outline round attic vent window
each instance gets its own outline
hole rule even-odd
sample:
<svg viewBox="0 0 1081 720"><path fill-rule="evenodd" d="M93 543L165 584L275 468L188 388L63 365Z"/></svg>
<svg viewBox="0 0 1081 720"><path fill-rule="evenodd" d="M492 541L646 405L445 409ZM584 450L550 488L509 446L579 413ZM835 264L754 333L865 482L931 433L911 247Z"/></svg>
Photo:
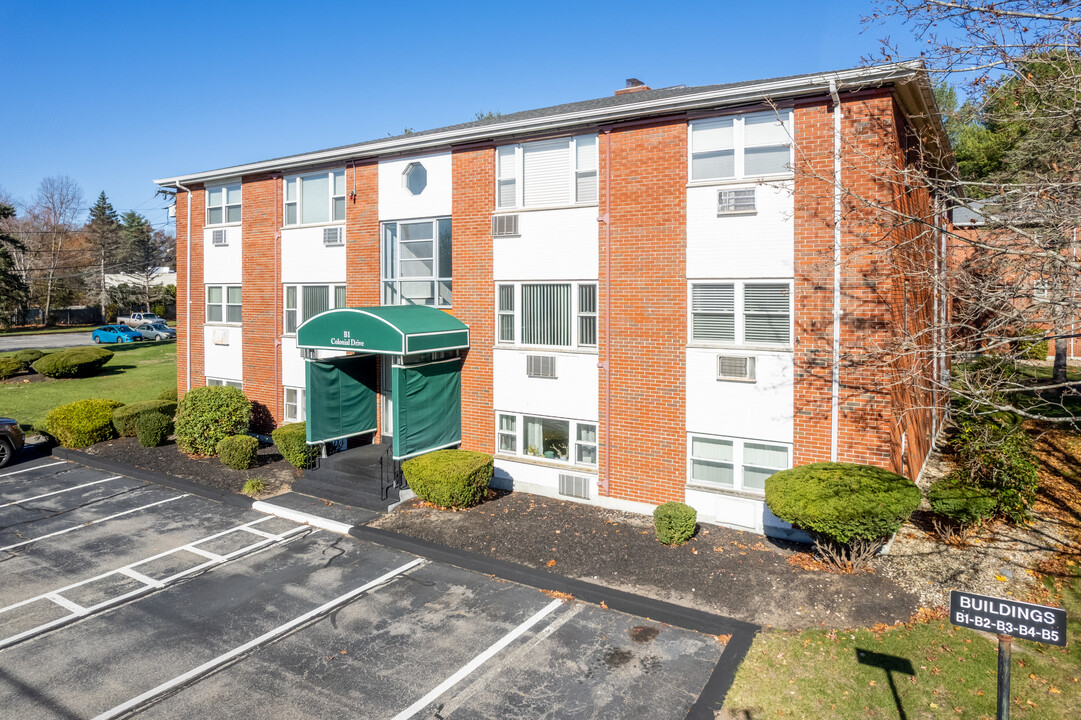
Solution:
<svg viewBox="0 0 1081 720"><path fill-rule="evenodd" d="M418 162L413 162L408 164L403 172L403 184L410 193L414 195L418 195L422 193L426 186L427 182L427 174L426 170L422 164Z"/></svg>

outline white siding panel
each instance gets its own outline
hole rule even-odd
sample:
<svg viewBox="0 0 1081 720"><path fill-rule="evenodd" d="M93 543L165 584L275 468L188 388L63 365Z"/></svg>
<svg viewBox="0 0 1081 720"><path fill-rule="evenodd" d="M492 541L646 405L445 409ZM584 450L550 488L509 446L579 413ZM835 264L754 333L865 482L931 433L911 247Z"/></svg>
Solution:
<svg viewBox="0 0 1081 720"><path fill-rule="evenodd" d="M281 346L282 360L281 364L282 372L281 381L284 386L298 387L302 388L306 386L305 362L296 346L296 337L286 336L281 338Z"/></svg>
<svg viewBox="0 0 1081 720"><path fill-rule="evenodd" d="M242 228L237 225L218 229L226 232L226 245L215 246L212 242L214 228L204 229L203 254L204 282L208 284L242 284Z"/></svg>
<svg viewBox="0 0 1081 720"><path fill-rule="evenodd" d="M378 168L378 201L379 219L386 220L448 216L452 213L452 173L451 154L447 152L436 154L381 161ZM427 172L427 185L419 195L414 195L403 185L403 171L412 162L420 162Z"/></svg>
<svg viewBox="0 0 1081 720"><path fill-rule="evenodd" d="M242 331L241 327L215 326L211 325L203 327L204 337L204 375L209 377L243 382L243 364Z"/></svg>
<svg viewBox="0 0 1081 720"><path fill-rule="evenodd" d="M548 353L496 348L493 354L493 402L496 410L597 422L599 415L598 404L599 380L596 355L575 353ZM558 377L554 379L531 378L526 376L526 358L528 354L555 355Z"/></svg>
<svg viewBox="0 0 1081 720"><path fill-rule="evenodd" d="M716 380L718 350L688 348L686 365L687 379L687 432L700 433L789 443L793 442L793 379L794 375L793 356L789 353L768 353L754 352L742 353L756 357L756 382L751 383Z"/></svg>
<svg viewBox="0 0 1081 720"><path fill-rule="evenodd" d="M562 209L524 212L519 214L519 237L493 238L493 270L495 280L558 280L575 279L590 280L598 278L598 228L596 207Z"/></svg>
<svg viewBox="0 0 1081 720"><path fill-rule="evenodd" d="M323 226L306 228L286 229L282 231L281 263L283 284L304 283L325 284L346 282L346 251L344 246L334 246L328 247L323 244ZM373 284L377 284L377 279L370 279Z"/></svg>
<svg viewBox="0 0 1081 720"><path fill-rule="evenodd" d="M687 190L687 274L689 278L715 278L792 277L794 262L794 234L792 184L788 182L775 185L750 185L692 187ZM745 215L717 215L718 189L731 189L740 187L755 187L757 213Z"/></svg>

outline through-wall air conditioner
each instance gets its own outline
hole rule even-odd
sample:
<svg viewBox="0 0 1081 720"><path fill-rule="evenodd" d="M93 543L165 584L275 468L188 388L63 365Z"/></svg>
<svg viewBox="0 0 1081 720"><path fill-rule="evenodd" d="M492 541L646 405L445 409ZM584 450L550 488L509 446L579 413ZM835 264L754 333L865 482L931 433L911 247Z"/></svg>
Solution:
<svg viewBox="0 0 1081 720"><path fill-rule="evenodd" d="M717 357L717 380L731 380L751 382L756 381L756 358L747 356L732 356L722 355Z"/></svg>
<svg viewBox="0 0 1081 720"><path fill-rule="evenodd" d="M324 246L340 246L344 244L344 228L340 227L328 227L323 229L323 242Z"/></svg>
<svg viewBox="0 0 1081 720"><path fill-rule="evenodd" d="M717 211L718 215L748 214L756 213L756 205L755 188L742 188L738 189L723 189L718 191L718 200Z"/></svg>
<svg viewBox="0 0 1081 720"><path fill-rule="evenodd" d="M556 358L552 356L526 355L527 365L526 372L528 377L541 378L556 378Z"/></svg>
<svg viewBox="0 0 1081 720"><path fill-rule="evenodd" d="M559 487L558 491L560 495L589 500L589 479L586 477L560 473L558 479Z"/></svg>
<svg viewBox="0 0 1081 720"><path fill-rule="evenodd" d="M492 237L515 237L520 236L518 222L519 214L501 214L492 216Z"/></svg>
<svg viewBox="0 0 1081 720"><path fill-rule="evenodd" d="M212 244L215 246L223 246L227 245L226 231L223 229L216 229L212 231Z"/></svg>

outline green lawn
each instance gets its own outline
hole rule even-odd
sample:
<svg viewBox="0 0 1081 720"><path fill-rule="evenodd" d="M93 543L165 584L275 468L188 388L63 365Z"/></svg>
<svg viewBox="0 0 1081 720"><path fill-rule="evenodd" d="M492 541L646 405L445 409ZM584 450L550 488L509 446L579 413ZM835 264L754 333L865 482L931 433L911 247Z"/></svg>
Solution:
<svg viewBox="0 0 1081 720"><path fill-rule="evenodd" d="M21 327L9 329L0 329L0 335L9 336L39 334L71 333L74 332L88 332L100 326L100 324L93 324L91 325L65 326L51 326L47 328L42 326L34 327Z"/></svg>
<svg viewBox="0 0 1081 720"><path fill-rule="evenodd" d="M153 399L164 390L176 387L176 343L147 343L109 346L115 355L97 376L85 378L59 379L25 383L14 381L0 383L0 415L14 417L26 431L42 422L46 414L55 407L78 400L91 397L112 399L127 403Z"/></svg>

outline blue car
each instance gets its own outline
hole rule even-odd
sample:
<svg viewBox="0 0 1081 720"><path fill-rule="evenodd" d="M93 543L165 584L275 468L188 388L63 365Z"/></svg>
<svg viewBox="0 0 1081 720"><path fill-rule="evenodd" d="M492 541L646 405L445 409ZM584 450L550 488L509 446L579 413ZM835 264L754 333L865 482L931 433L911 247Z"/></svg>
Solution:
<svg viewBox="0 0 1081 720"><path fill-rule="evenodd" d="M127 343L143 340L143 335L131 327L124 325L108 325L95 329L92 333L92 338L95 343Z"/></svg>

